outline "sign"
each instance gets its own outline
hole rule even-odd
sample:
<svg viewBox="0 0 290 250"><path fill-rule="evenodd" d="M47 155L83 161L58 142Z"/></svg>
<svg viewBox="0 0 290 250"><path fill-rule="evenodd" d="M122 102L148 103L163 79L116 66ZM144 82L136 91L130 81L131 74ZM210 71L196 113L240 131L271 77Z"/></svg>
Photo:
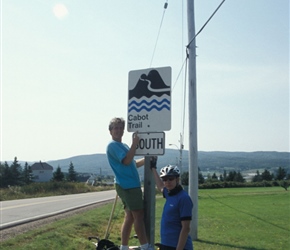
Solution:
<svg viewBox="0 0 290 250"><path fill-rule="evenodd" d="M145 156L152 155L164 155L165 151L165 133L163 132L154 132L150 133L138 133L139 141L139 143L136 149L136 151L135 155L141 155ZM134 133L133 136L134 138Z"/></svg>
<svg viewBox="0 0 290 250"><path fill-rule="evenodd" d="M130 71L129 74L128 107L127 128L128 132L156 132L167 131L171 129L171 67L165 67L161 68L153 68L140 70Z"/></svg>

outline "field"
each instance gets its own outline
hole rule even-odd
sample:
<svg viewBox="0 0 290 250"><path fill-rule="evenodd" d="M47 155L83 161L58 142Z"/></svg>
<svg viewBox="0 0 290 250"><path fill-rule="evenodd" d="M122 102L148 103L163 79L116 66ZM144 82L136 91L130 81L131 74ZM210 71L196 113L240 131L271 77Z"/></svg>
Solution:
<svg viewBox="0 0 290 250"><path fill-rule="evenodd" d="M280 187L268 187L266 188L248 188L210 189L199 190L198 217L198 240L193 242L195 250L204 249L214 250L229 249L251 249L256 250L269 249L289 249L290 243L290 192L285 190ZM112 204L109 204L97 209L89 211L83 214L64 219L42 227L1 243L1 250L12 249L32 250L35 249L74 249L78 250L87 249L95 249L95 246L86 238L89 236L98 236L103 239L106 231L108 219L110 215ZM120 201L116 208L113 221L113 225L109 239L116 244L120 244L120 229L123 218L123 210ZM159 222L164 200L159 196L157 196L156 203L156 213L155 242L159 242ZM132 238L130 242L131 245L138 245L138 241Z"/></svg>

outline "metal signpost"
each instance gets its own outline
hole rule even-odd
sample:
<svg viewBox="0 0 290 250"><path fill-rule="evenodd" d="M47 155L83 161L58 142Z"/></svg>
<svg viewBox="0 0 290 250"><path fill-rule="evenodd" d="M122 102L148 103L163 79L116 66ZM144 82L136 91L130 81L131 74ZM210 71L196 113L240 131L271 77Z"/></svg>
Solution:
<svg viewBox="0 0 290 250"><path fill-rule="evenodd" d="M153 68L130 71L129 76L128 107L127 128L128 132L137 132L140 139L136 151L136 155L141 155L145 156L144 175L144 199L145 223L146 233L150 244L154 246L155 236L155 182L150 169L150 156L157 155L163 155L165 151L165 136L164 131L167 131L171 129L171 67L164 67L160 68Z"/></svg>

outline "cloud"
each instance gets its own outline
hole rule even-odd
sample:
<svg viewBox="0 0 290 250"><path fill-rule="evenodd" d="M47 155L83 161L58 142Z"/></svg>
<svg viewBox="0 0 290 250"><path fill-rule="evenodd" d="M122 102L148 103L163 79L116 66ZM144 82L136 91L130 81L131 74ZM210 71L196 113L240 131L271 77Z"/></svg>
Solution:
<svg viewBox="0 0 290 250"><path fill-rule="evenodd" d="M64 19L68 14L68 10L64 4L59 3L57 4L53 7L53 12L55 16L59 19Z"/></svg>

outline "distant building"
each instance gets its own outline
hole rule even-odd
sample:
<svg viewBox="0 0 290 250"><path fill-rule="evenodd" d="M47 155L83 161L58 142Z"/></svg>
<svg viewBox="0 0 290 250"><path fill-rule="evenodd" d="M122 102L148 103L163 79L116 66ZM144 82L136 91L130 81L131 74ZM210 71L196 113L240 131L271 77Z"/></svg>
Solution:
<svg viewBox="0 0 290 250"><path fill-rule="evenodd" d="M50 165L44 162L43 162L39 161L41 162L35 163L31 166L32 172L34 179L32 179L36 182L47 182L51 180L53 176L53 167Z"/></svg>

